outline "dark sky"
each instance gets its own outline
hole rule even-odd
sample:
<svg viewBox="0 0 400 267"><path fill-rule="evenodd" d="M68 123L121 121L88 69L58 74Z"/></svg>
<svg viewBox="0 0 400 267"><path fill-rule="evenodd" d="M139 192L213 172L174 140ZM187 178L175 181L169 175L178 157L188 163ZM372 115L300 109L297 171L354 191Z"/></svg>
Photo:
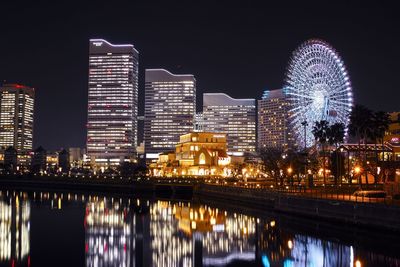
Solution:
<svg viewBox="0 0 400 267"><path fill-rule="evenodd" d="M355 93L355 101L376 110L399 111L400 88L398 84L400 72L400 18L397 7L389 2L344 1L260 1L260 5L253 1L197 1L162 2L138 1L91 1L91 5L83 1L47 1L14 1L0 2L0 81L19 82L36 88L36 105L34 146L42 145L51 150L62 147L85 146L87 106L88 38L103 38L113 43L132 43L140 52L140 70L139 93L141 101L140 114L143 110L144 68L165 68L175 73L193 73L197 80L198 99L202 98L202 92L225 92L234 97L260 98L264 89L274 89L282 86L286 67L293 50L304 41L310 38L320 38L331 44L339 53L347 66Z"/></svg>

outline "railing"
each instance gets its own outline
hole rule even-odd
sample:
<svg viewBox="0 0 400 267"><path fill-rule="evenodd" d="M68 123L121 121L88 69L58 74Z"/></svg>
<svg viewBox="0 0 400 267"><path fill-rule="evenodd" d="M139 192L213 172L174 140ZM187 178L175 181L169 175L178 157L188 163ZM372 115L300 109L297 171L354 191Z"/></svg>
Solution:
<svg viewBox="0 0 400 267"><path fill-rule="evenodd" d="M236 189L236 192L247 191L252 192L255 196L259 192L263 192L264 194L272 196L285 195L289 195L297 197L341 201L349 201L359 203L381 203L387 205L395 205L400 206L400 198L399 200L391 196L387 196L382 184L372 185L368 186L364 185L361 187L357 185L334 185L310 187L300 186L276 186L272 184L252 183L233 183L219 182L217 183L208 181L204 184L206 185L230 188L233 193Z"/></svg>
<svg viewBox="0 0 400 267"><path fill-rule="evenodd" d="M132 182L156 185L186 186L209 185L221 187L225 187L227 191L239 193L241 192L261 196L288 195L306 198L312 198L342 201L347 201L367 203L380 203L388 205L396 205L400 206L399 191L400 193L400 185L396 184L384 184L358 185L352 184L332 185L308 187L299 184L278 186L271 182L231 182L221 179L213 179L210 177L205 178L193 177L148 177L144 176L136 177L109 177L97 175L76 176L74 175L56 175L52 174L44 175L30 175L26 176L15 174L13 175L7 175L1 177L15 178L19 179L24 176L30 180L54 181L59 180L84 183L95 183L108 184L131 185ZM380 193L389 193L384 198L381 194L378 198L367 193L371 190ZM361 192L366 190L366 194Z"/></svg>

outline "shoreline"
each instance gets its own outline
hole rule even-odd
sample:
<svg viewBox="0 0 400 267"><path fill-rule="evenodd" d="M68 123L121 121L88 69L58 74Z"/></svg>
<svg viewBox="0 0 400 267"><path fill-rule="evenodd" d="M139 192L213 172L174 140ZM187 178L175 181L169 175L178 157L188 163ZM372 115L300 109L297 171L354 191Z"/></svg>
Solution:
<svg viewBox="0 0 400 267"><path fill-rule="evenodd" d="M286 214L333 223L341 223L345 225L360 227L367 229L393 232L400 233L400 206L386 205L382 203L368 203L338 200L329 199L309 198L298 196L265 191L266 192L255 191L254 189L240 188L240 191L236 188L225 187L205 184L201 184L194 192L200 199L205 198L211 198L217 201L247 207L251 209L265 209L282 214Z"/></svg>
<svg viewBox="0 0 400 267"><path fill-rule="evenodd" d="M71 177L38 177L34 176L28 177L12 177L0 176L0 189L33 190L46 190L75 191L93 193L111 193L129 196L139 194L151 197L158 197L166 199L192 199L206 202L210 200L231 205L235 205L239 208L246 208L264 213L265 211L296 216L309 219L360 227L367 229L400 233L400 206L388 205L381 203L369 203L327 199L313 198L250 188L242 188L227 186L219 186L201 183L180 183L171 184L148 180L139 181L128 179L108 179L96 178L86 179Z"/></svg>

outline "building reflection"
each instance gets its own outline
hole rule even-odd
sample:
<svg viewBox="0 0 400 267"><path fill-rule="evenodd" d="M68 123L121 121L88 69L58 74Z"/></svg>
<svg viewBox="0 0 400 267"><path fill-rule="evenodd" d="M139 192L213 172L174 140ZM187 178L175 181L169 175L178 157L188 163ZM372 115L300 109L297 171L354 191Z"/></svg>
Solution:
<svg viewBox="0 0 400 267"><path fill-rule="evenodd" d="M374 253L352 245L322 239L315 237L294 233L285 228L281 228L278 222L272 220L258 224L257 261L261 266L268 267L276 267L280 266L287 267L303 266L328 267L341 267L384 266L400 266L400 261L396 256L395 258Z"/></svg>
<svg viewBox="0 0 400 267"><path fill-rule="evenodd" d="M254 218L239 214L232 214L228 216L227 212L205 206L193 206L181 203L174 204L159 201L152 207L152 215L155 220L151 220L153 233L153 243L157 250L153 252L153 266L223 266L235 261L255 261L255 242L256 224ZM166 230L162 226L166 224L170 226ZM172 239L172 243L168 242Z"/></svg>
<svg viewBox="0 0 400 267"><path fill-rule="evenodd" d="M29 199L28 201L26 194L18 194L6 192L0 192L0 265L4 264L8 266L30 266L30 212L31 212Z"/></svg>
<svg viewBox="0 0 400 267"><path fill-rule="evenodd" d="M157 201L153 203L138 200L127 203L102 199L87 202L85 220L86 230L86 266L214 266L263 266L267 267L280 266L284 267L297 266L364 266L363 262L376 262L379 257L375 254L357 249L350 245L295 233L279 225L279 221L271 219L259 219L241 214L233 213L203 205L194 205L190 203L173 203L169 201ZM382 263L399 264L398 259L383 257Z"/></svg>
<svg viewBox="0 0 400 267"><path fill-rule="evenodd" d="M150 210L150 231L152 255L152 266L193 266L193 261L192 257L193 249L191 238L179 229L179 221L174 216L173 211L174 207L169 202L157 201L152 206Z"/></svg>
<svg viewBox="0 0 400 267"><path fill-rule="evenodd" d="M86 242L85 246L86 254L86 266L223 266L232 262L239 261L254 262L256 258L255 246L256 236L256 223L255 218L239 214L227 214L227 212L205 206L192 206L188 203L173 203L165 201L158 201L151 204L140 200L124 203L107 199L89 198L86 207L85 222Z"/></svg>
<svg viewBox="0 0 400 267"><path fill-rule="evenodd" d="M287 267L292 266L324 266L328 267L355 266L354 254L352 251L352 247L332 242L297 234L292 236L285 234L279 230L269 229L270 231L261 234L260 239L265 233L268 237L262 241L264 246L260 250L260 255L259 257L264 266L283 266Z"/></svg>
<svg viewBox="0 0 400 267"><path fill-rule="evenodd" d="M132 214L128 207L121 206L119 202L111 202L105 199L98 201L88 201L86 205L85 221L84 221L86 237L85 238L86 266L119 266L126 267L131 266L132 258L132 252L134 249L134 243L132 243L133 226L132 221Z"/></svg>
<svg viewBox="0 0 400 267"><path fill-rule="evenodd" d="M30 248L30 234L31 202L35 212L37 207L55 209L59 212L68 208L84 207L85 247L85 258L86 266L164 266L169 267L180 266L260 266L269 267L280 266L284 267L297 266L352 266L400 266L400 259L392 250L386 251L391 246L389 242L377 241L377 246L382 246L379 252L371 248L371 244L362 244L349 238L347 242L322 238L295 230L300 223L290 224L287 219L269 218L261 219L208 206L186 202L153 201L137 199L109 198L88 195L44 193L32 193L29 198L26 193L0 192L0 266L30 266L31 257Z"/></svg>

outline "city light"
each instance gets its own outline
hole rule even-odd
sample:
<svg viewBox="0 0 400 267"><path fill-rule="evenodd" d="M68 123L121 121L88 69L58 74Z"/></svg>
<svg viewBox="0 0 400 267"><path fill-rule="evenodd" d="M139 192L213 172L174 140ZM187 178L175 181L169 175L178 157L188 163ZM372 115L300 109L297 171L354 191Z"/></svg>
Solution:
<svg viewBox="0 0 400 267"><path fill-rule="evenodd" d="M358 174L362 171L361 170L360 166L355 166L354 169L355 173Z"/></svg>

